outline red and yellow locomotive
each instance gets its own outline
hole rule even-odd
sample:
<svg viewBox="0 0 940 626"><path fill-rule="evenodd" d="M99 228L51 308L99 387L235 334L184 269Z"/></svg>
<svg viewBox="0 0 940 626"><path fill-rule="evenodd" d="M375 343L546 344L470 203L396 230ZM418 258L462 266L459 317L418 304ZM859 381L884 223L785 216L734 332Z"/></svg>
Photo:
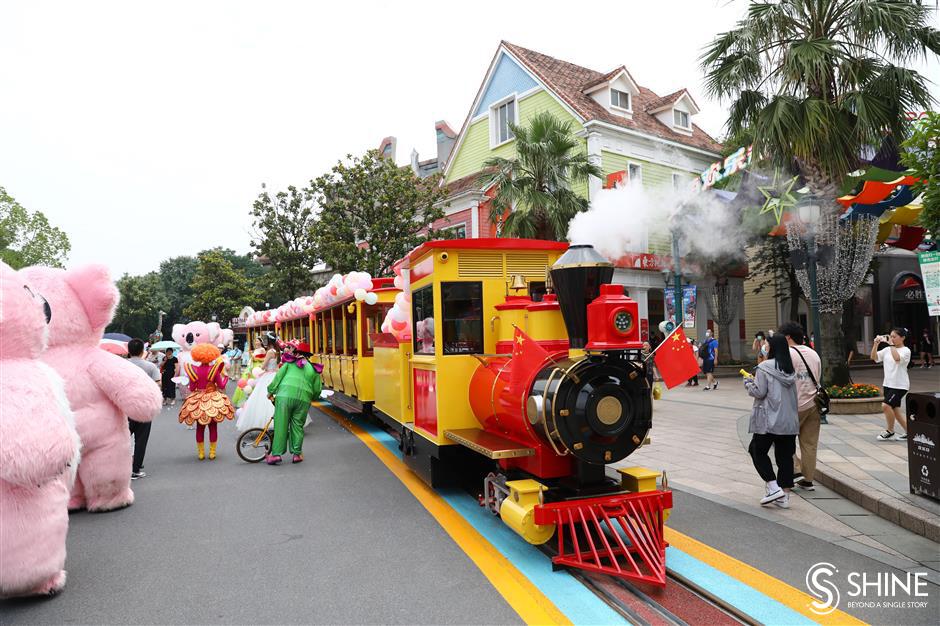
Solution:
<svg viewBox="0 0 940 626"><path fill-rule="evenodd" d="M461 484L482 493L481 502L530 543L539 545L557 537L555 564L604 572L663 585L665 581L663 522L672 503L671 491L655 484L659 473L641 468L624 468L618 480L607 475L606 465L621 461L646 442L652 423L652 401L642 356L637 303L625 295L623 287L610 284L614 268L590 246L532 240L480 239L425 242L396 265L402 294L411 307L411 338L406 342L376 331L374 307L389 307L396 296L384 282L382 301L372 307L352 296L308 315L315 360L325 364L347 363L347 370L370 376L371 380L357 382L354 374L332 398L341 407L371 413L399 434L404 463L433 487ZM335 324L336 310L347 323ZM331 338L323 340L328 319ZM350 390L368 390L368 397Z"/></svg>

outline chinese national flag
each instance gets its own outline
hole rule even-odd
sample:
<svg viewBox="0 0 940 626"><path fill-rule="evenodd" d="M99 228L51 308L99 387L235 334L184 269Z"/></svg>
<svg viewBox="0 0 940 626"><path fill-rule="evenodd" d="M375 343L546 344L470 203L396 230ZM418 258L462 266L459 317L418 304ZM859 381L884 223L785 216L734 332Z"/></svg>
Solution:
<svg viewBox="0 0 940 626"><path fill-rule="evenodd" d="M543 365L549 354L534 340L517 327L515 327L512 357L512 367L510 379L510 385L514 388L519 389L523 386L528 375Z"/></svg>
<svg viewBox="0 0 940 626"><path fill-rule="evenodd" d="M680 326L670 335L664 341L657 349L654 356L654 362L660 373L667 388L672 388L686 381L698 373L699 367L692 348L683 330Z"/></svg>

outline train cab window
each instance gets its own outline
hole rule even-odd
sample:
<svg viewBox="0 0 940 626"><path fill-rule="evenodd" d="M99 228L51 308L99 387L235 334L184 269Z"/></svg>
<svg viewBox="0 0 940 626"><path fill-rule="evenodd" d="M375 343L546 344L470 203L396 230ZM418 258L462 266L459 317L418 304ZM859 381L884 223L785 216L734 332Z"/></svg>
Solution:
<svg viewBox="0 0 940 626"><path fill-rule="evenodd" d="M347 355L357 355L358 346L357 317L355 310L352 314L344 307L345 322L346 352Z"/></svg>
<svg viewBox="0 0 940 626"><path fill-rule="evenodd" d="M365 323L363 330L363 335L361 339L363 347L363 356L373 356L374 352L373 335L381 332L381 326L386 316L392 305L387 303L372 305L363 305L363 312Z"/></svg>
<svg viewBox="0 0 940 626"><path fill-rule="evenodd" d="M323 330L325 338L325 353L330 354L333 352L333 330L331 318L332 311L325 311L322 316L323 318Z"/></svg>
<svg viewBox="0 0 940 626"><path fill-rule="evenodd" d="M343 315L343 309L341 306L332 308L333 320L333 330L335 346L334 354L344 354L344 350Z"/></svg>
<svg viewBox="0 0 940 626"><path fill-rule="evenodd" d="M414 327L413 337L415 354L434 354L435 350L434 336L435 316L432 284L415 291L412 295L412 303L413 307L412 316Z"/></svg>
<svg viewBox="0 0 940 626"><path fill-rule="evenodd" d="M547 292L545 281L530 281L528 284L528 290L530 299L534 302L541 302Z"/></svg>
<svg viewBox="0 0 940 626"><path fill-rule="evenodd" d="M484 352L483 335L482 282L443 282L441 286L443 312L442 321L443 354L479 354Z"/></svg>

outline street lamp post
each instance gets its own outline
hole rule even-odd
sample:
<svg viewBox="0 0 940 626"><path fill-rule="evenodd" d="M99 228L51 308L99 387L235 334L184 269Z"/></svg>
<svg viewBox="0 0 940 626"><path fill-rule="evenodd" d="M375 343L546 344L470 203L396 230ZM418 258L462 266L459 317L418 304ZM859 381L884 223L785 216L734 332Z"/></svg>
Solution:
<svg viewBox="0 0 940 626"><path fill-rule="evenodd" d="M798 212L801 222L806 226L805 239L807 247L806 262L810 292L810 305L812 321L812 329L814 341L814 347L821 355L821 350L815 347L822 345L819 323L819 304L817 274L818 250L816 239L816 226L820 213L820 206L813 200L809 198L798 206Z"/></svg>
<svg viewBox="0 0 940 626"><path fill-rule="evenodd" d="M822 358L822 342L819 323L819 303L817 273L817 265L819 258L819 250L816 240L816 227L821 211L820 207L816 199L810 196L801 201L798 207L799 220L805 225L804 237L807 251L805 260L810 293L810 312L812 324L813 347ZM823 425L828 423L825 415L821 415L820 421ZM821 374L819 384L822 385Z"/></svg>
<svg viewBox="0 0 940 626"><path fill-rule="evenodd" d="M683 298L682 287L682 278L679 251L679 241L678 230L674 230L672 237L673 273L674 291L674 305L676 313L676 327L684 326Z"/></svg>

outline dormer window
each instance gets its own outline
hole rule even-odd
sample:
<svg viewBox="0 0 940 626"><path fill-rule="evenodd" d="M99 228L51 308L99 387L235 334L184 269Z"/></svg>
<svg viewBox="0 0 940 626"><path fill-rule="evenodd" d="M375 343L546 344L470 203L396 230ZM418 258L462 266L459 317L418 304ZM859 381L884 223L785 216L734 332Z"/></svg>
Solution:
<svg viewBox="0 0 940 626"><path fill-rule="evenodd" d="M690 129L689 113L687 112L676 109L674 109L674 126L685 129Z"/></svg>
<svg viewBox="0 0 940 626"><path fill-rule="evenodd" d="M613 107L628 111L631 110L630 95L629 93L615 89L610 89L611 106Z"/></svg>
<svg viewBox="0 0 940 626"><path fill-rule="evenodd" d="M512 96L494 104L490 107L490 113L491 147L495 147L514 139L514 135L508 124L518 124L516 116L516 104L515 97Z"/></svg>

